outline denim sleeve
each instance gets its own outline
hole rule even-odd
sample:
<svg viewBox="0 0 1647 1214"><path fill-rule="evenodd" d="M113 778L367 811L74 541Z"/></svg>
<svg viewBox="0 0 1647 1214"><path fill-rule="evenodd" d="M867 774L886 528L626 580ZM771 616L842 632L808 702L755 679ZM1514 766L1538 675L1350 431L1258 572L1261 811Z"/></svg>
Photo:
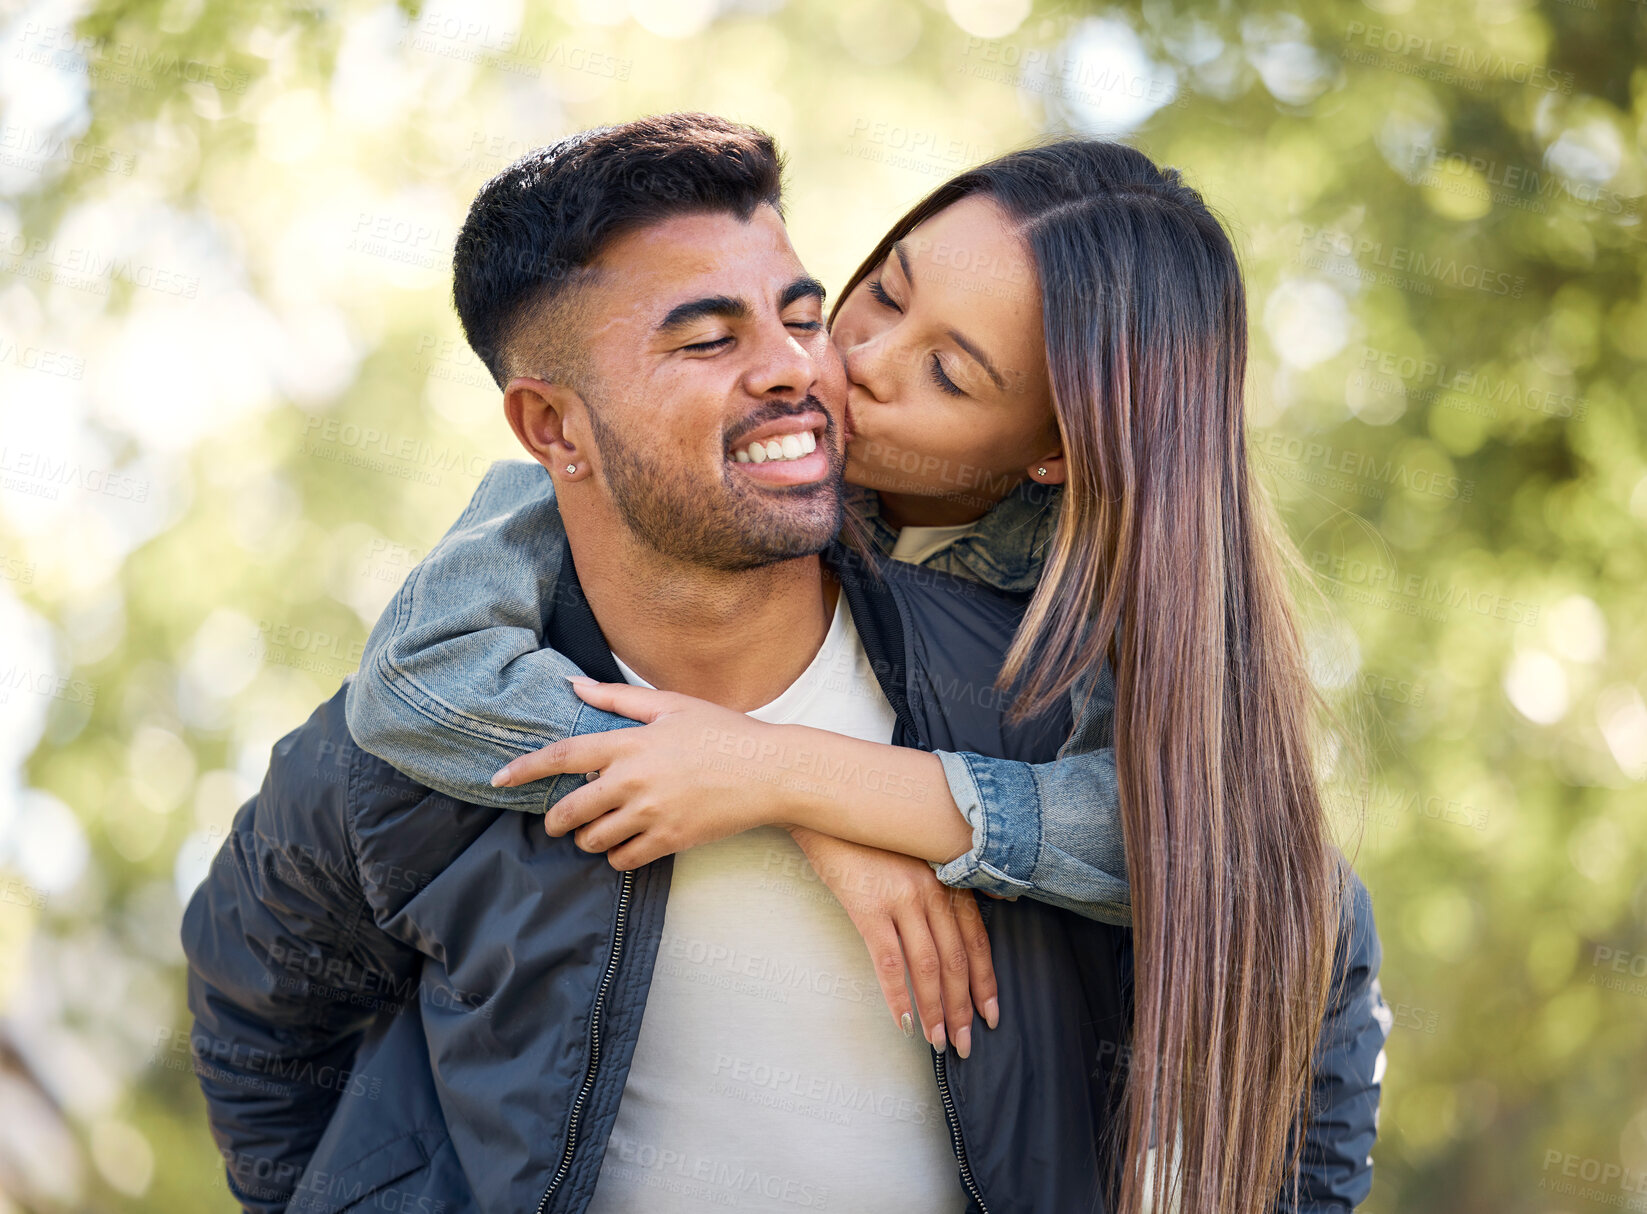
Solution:
<svg viewBox="0 0 1647 1214"><path fill-rule="evenodd" d="M359 673L347 695L347 723L357 744L422 784L468 802L540 813L583 781L571 775L511 788L492 788L489 778L507 761L569 736L635 725L634 721L591 708L575 696L565 676L581 673L573 661L544 646L544 631L567 546L549 473L530 461L501 461L491 466L459 520L413 571L370 633Z"/></svg>
<svg viewBox="0 0 1647 1214"><path fill-rule="evenodd" d="M1106 665L1071 688L1077 725L1053 762L1034 764L967 753L936 751L955 802L973 828L973 848L958 858L932 865L938 878L949 886L974 888L1010 897L1025 895L1102 922L1126 926L1131 924L1130 888L1127 879L1113 746L1114 683Z"/></svg>

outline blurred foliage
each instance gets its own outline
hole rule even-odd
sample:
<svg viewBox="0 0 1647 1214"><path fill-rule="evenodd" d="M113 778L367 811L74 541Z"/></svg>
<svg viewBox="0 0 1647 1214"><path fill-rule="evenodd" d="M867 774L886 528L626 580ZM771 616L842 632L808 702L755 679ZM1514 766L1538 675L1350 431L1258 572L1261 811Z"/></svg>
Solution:
<svg viewBox="0 0 1647 1214"><path fill-rule="evenodd" d="M1392 1031L1370 1211L1511 1212L1627 1207L1647 1190L1647 710L1642 611L1647 517L1646 5L1637 0L1299 0L1286 11L1189 2L1055 8L1022 0L592 0L296 7L259 0L45 0L0 8L0 1020L0 1209L170 1211L229 1207L186 1052L179 909L283 735L354 668L369 625L411 565L455 517L489 460L516 454L489 380L464 347L448 302L450 241L477 186L519 153L568 131L663 109L704 108L771 129L789 153L791 231L810 268L837 287L892 218L945 176L1050 130L1113 134L1182 169L1231 226L1250 278L1252 444L1319 590L1304 610L1317 681L1369 738L1365 763L1331 757L1334 813L1377 904Z"/></svg>

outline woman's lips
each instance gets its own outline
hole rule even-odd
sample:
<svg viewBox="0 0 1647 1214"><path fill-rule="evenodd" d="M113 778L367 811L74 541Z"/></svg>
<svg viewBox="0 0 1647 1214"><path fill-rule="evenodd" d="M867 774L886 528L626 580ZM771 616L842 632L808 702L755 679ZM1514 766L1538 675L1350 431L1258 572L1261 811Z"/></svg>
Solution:
<svg viewBox="0 0 1647 1214"><path fill-rule="evenodd" d="M842 409L842 438L843 446L850 443L854 435L850 402L843 402Z"/></svg>

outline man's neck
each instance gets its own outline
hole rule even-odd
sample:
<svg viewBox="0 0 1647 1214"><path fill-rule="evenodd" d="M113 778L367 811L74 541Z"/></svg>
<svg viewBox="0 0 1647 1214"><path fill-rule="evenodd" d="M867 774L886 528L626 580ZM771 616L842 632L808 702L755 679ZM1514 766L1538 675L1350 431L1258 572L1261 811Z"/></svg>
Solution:
<svg viewBox="0 0 1647 1214"><path fill-rule="evenodd" d="M574 538L569 529L568 541L583 592L612 652L636 673L659 689L689 694L745 713L772 701L800 677L820 649L832 619L839 588L814 555L755 570L723 572L683 563L657 553L627 535L615 542Z"/></svg>

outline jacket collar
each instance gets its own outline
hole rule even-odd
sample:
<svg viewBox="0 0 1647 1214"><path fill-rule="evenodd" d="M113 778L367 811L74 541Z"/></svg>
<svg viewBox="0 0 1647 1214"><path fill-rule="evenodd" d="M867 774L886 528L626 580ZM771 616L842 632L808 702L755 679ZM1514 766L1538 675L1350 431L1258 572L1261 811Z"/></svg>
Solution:
<svg viewBox="0 0 1647 1214"><path fill-rule="evenodd" d="M1044 485L1027 478L974 524L974 528L923 563L926 568L957 574L1006 592L1027 593L1035 589L1055 529L1062 497L1062 487ZM884 555L890 555L899 533L882 518L878 496L873 490L847 485L847 505L865 520L877 549Z"/></svg>
<svg viewBox="0 0 1647 1214"><path fill-rule="evenodd" d="M545 625L545 646L569 658L590 677L606 682L625 682L583 591L575 569L571 552L568 547Z"/></svg>
<svg viewBox="0 0 1647 1214"><path fill-rule="evenodd" d="M858 633L879 684L906 736L921 738L908 699L903 618L896 598L879 568L881 557L859 553L833 539L820 556L825 569L839 581ZM568 548L544 629L545 645L571 659L589 676L605 682L625 682L583 591Z"/></svg>

